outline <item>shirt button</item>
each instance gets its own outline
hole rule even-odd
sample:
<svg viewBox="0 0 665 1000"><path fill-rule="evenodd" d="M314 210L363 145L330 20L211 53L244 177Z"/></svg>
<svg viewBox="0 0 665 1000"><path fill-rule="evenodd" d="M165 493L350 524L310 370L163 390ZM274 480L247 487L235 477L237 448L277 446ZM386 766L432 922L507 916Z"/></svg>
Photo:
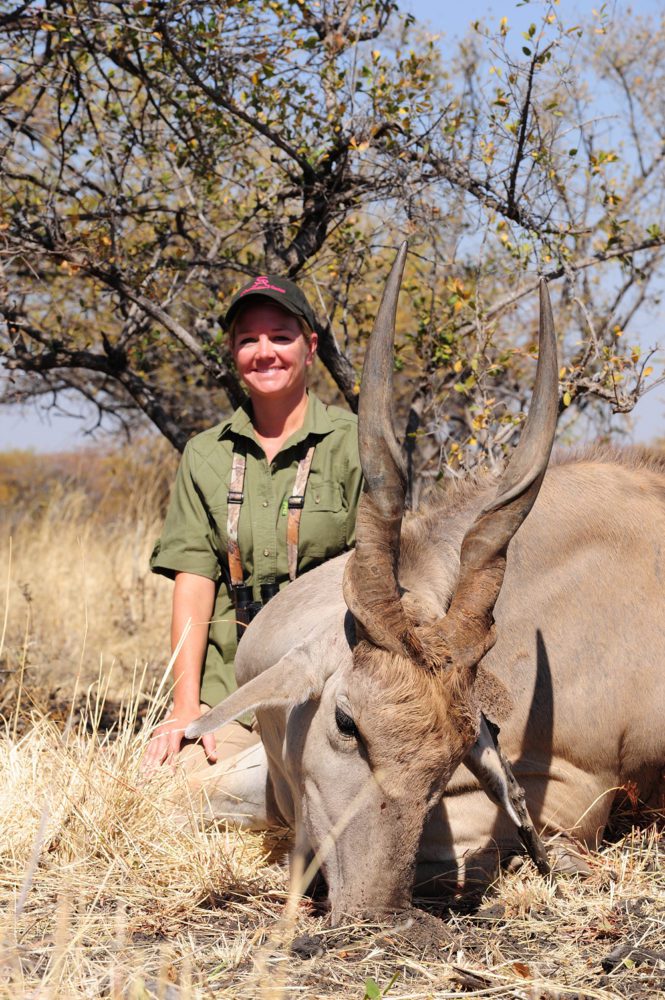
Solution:
<svg viewBox="0 0 665 1000"><path fill-rule="evenodd" d="M318 504L320 503L320 498L321 497L317 496L315 498L315 503Z"/></svg>
<svg viewBox="0 0 665 1000"><path fill-rule="evenodd" d="M270 555L270 551L268 549L264 549L263 551L263 555L266 557L268 557Z"/></svg>
<svg viewBox="0 0 665 1000"><path fill-rule="evenodd" d="M269 507L268 506L268 501L264 500L262 503L262 506L265 508Z"/></svg>

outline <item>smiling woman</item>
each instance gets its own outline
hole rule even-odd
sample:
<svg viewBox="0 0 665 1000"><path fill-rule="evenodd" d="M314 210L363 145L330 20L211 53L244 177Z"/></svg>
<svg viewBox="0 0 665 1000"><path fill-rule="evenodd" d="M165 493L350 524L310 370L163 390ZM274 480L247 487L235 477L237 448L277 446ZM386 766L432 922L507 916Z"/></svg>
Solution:
<svg viewBox="0 0 665 1000"><path fill-rule="evenodd" d="M224 319L237 369L250 397L229 419L193 438L184 451L164 527L151 559L152 570L175 579L171 633L172 649L179 648L173 670L173 708L155 734L145 758L145 768L154 768L181 751L185 727L235 689L234 657L243 629L269 599L297 576L354 545L356 509L362 483L355 416L334 406L326 406L307 390L307 373L314 360L317 344L314 314L304 294L292 281L278 276L258 276L233 296ZM189 748L185 756L189 773L236 753L259 738L236 722L203 738L203 748Z"/></svg>
<svg viewBox="0 0 665 1000"><path fill-rule="evenodd" d="M255 304L250 302L237 316L231 332L233 355L239 375L248 389L253 403L255 433L270 462L291 433L302 425L308 402L305 386L306 369L313 363L318 337L295 316L276 304L260 300Z"/></svg>

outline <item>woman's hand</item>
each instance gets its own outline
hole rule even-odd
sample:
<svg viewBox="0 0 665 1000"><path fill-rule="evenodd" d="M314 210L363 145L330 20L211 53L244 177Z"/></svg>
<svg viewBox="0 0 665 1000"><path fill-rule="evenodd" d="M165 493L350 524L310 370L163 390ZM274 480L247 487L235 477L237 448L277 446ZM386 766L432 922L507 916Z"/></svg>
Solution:
<svg viewBox="0 0 665 1000"><path fill-rule="evenodd" d="M208 624L212 615L215 595L215 583L207 578L184 572L177 572L175 580L171 633L172 649L181 649L173 665L174 689L173 707L164 721L155 729L140 767L144 773L157 769L165 761L171 763L182 747L186 727L208 710L199 700L201 672L206 653L208 637ZM202 744L208 760L213 764L218 760L214 733L208 733L202 739Z"/></svg>
<svg viewBox="0 0 665 1000"><path fill-rule="evenodd" d="M207 707L197 704L174 706L166 718L155 731L150 740L148 747L141 763L141 769L144 773L154 771L165 762L171 763L180 750L185 739L184 732L189 724L199 718L207 711ZM215 735L211 732L206 734L200 739L207 758L210 763L215 763L218 759L217 755Z"/></svg>

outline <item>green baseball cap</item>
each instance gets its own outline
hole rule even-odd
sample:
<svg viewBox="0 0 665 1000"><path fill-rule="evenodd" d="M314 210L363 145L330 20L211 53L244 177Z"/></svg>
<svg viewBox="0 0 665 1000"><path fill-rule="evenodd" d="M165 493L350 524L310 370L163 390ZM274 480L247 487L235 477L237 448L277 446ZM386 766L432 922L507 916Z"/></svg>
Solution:
<svg viewBox="0 0 665 1000"><path fill-rule="evenodd" d="M223 326L228 330L234 318L245 302L251 298L260 296L274 301L290 313L305 320L310 328L314 330L315 322L314 313L305 295L295 283L287 278L274 275L261 275L254 278L239 290L233 297L227 310L222 319Z"/></svg>

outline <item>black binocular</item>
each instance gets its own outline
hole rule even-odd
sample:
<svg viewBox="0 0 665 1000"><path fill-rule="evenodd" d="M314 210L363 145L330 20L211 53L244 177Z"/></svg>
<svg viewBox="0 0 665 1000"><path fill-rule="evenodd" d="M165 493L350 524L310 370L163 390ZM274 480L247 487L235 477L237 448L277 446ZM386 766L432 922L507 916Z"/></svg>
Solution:
<svg viewBox="0 0 665 1000"><path fill-rule="evenodd" d="M261 584L260 589L261 601L254 601L252 587L245 585L232 587L232 593L236 616L237 641L240 642L246 628L262 608L279 590L279 585L274 582Z"/></svg>

